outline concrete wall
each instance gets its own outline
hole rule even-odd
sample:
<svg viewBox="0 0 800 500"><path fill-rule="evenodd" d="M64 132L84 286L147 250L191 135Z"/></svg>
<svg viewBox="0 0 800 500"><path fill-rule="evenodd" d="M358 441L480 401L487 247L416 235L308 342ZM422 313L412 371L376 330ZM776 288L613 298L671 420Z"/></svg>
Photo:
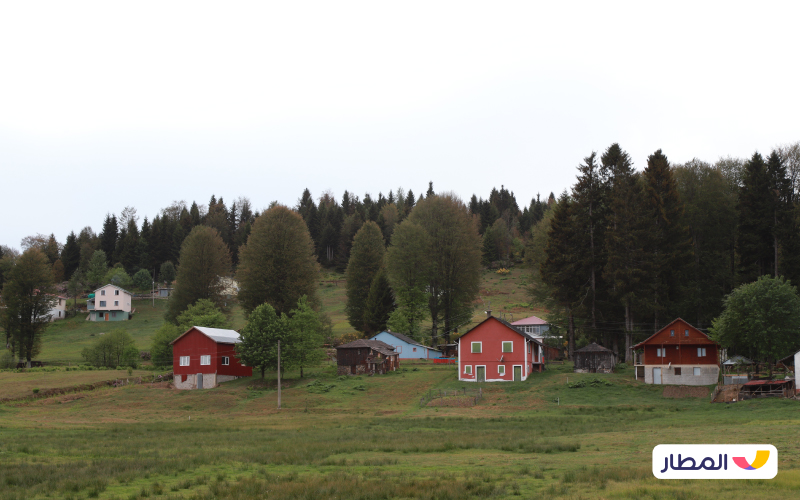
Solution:
<svg viewBox="0 0 800 500"><path fill-rule="evenodd" d="M208 389L216 387L221 383L228 382L236 379L240 377L229 375L219 375L215 373L203 373L203 389ZM197 389L197 385L196 374L182 375L175 374L173 381L173 384L176 389L186 390ZM178 377L182 380L178 383Z"/></svg>
<svg viewBox="0 0 800 500"><path fill-rule="evenodd" d="M104 310L102 311L91 311L89 315L90 321L105 321L104 314L109 314L109 321L125 321L129 319L129 313L124 311L108 311ZM116 312L116 317L111 313Z"/></svg>
<svg viewBox="0 0 800 500"><path fill-rule="evenodd" d="M719 367L715 365L673 365L668 368L668 365L645 365L645 383L650 384L654 384L653 373L653 368L661 368L661 384L670 385L710 385L718 383L719 373ZM675 368L681 368L681 375L675 375ZM694 368L700 368L700 375L694 375Z"/></svg>
<svg viewBox="0 0 800 500"><path fill-rule="evenodd" d="M114 310L119 310L127 312L131 312L132 308L131 303L131 296L123 290L110 284L95 290L95 309L107 311ZM106 305L104 306L100 306L100 301L105 301ZM115 295L115 291L119 290L119 295ZM106 295L101 295L104 291ZM117 301L117 306L113 303Z"/></svg>

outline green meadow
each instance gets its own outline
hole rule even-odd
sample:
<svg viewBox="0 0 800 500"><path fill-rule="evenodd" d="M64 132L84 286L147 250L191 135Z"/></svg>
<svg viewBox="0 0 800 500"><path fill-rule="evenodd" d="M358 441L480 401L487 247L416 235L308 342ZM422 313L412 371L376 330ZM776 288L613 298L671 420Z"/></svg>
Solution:
<svg viewBox="0 0 800 500"><path fill-rule="evenodd" d="M145 384L83 392L79 400L69 395L0 404L0 500L41 498L166 499L320 499L426 498L434 499L507 498L650 498L655 499L792 498L800 488L799 403L787 400L765 400L728 404L709 404L708 398L664 399L661 388L635 382L631 369L610 375L573 374L570 365L553 365L545 372L518 383L482 384L483 398L475 407L459 408L420 406L420 397L429 392L475 389L475 384L458 383L454 366L404 363L400 372L375 377L338 377L332 363L307 371L304 379L290 372L282 385L282 409L277 410L276 380L242 379L205 391L177 391L164 384ZM651 450L659 443L772 443L780 452L779 476L767 481L658 481L651 475ZM58 383L65 383L70 376L108 376L108 372L59 371ZM3 373L2 385L13 384L18 373ZM569 389L568 382L585 381L585 387Z"/></svg>

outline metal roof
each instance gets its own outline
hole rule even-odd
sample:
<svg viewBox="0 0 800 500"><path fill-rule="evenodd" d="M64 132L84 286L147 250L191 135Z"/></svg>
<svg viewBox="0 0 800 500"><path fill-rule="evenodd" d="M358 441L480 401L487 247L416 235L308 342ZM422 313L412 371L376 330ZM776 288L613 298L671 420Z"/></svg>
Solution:
<svg viewBox="0 0 800 500"><path fill-rule="evenodd" d="M608 352L613 354L613 351L597 344L598 343L592 343L580 349L578 349L574 352Z"/></svg>
<svg viewBox="0 0 800 500"><path fill-rule="evenodd" d="M661 345L665 344L672 345L676 344L681 345L704 344L710 344L719 345L718 343L710 339L708 335L681 318L678 317L657 331L652 335L643 341L630 347L630 349L636 349L647 343L653 338L663 331L667 330L671 325L679 321L683 321L688 326L698 332L705 337L705 340L697 339L686 341L680 337L664 342L658 344Z"/></svg>
<svg viewBox="0 0 800 500"><path fill-rule="evenodd" d="M118 289L130 295L134 295L132 293L116 285L110 283L105 285L104 285L93 291L96 293L99 290L106 287L110 286Z"/></svg>
<svg viewBox="0 0 800 500"><path fill-rule="evenodd" d="M791 380L753 380L743 385L747 386L768 385L783 385L792 382Z"/></svg>
<svg viewBox="0 0 800 500"><path fill-rule="evenodd" d="M531 316L511 323L512 325L517 326L542 325L547 325L548 323L544 320L535 316Z"/></svg>
<svg viewBox="0 0 800 500"><path fill-rule="evenodd" d="M734 365L738 363L745 364L755 364L752 360L740 355L735 355L726 360L721 364L726 365Z"/></svg>
<svg viewBox="0 0 800 500"><path fill-rule="evenodd" d="M415 340L403 334L396 332L391 331L387 330L381 333L386 333L391 335L400 340L409 344L418 346L426 348L430 350L439 351L431 347L426 346Z"/></svg>
<svg viewBox="0 0 800 500"><path fill-rule="evenodd" d="M229 344L234 344L241 343L241 338L238 332L234 330L222 329L206 327L193 326L169 344L173 344L194 329L199 331L211 339L218 343Z"/></svg>
<svg viewBox="0 0 800 500"><path fill-rule="evenodd" d="M502 319L495 316L489 316L480 323L465 333L456 340L460 342L460 340L471 332L476 329L484 323L488 321L493 319L498 321L503 325L527 339L535 343L540 345L544 345L540 340L525 332L522 329L511 324Z"/></svg>
<svg viewBox="0 0 800 500"><path fill-rule="evenodd" d="M395 351L395 347L378 340L360 339L335 347L336 349L363 348L368 348L376 351L388 356L399 354Z"/></svg>

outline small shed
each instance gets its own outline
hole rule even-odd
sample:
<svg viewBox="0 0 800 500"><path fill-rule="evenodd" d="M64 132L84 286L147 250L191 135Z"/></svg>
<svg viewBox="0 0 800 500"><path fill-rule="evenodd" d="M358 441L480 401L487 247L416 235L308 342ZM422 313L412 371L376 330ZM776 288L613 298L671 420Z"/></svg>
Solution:
<svg viewBox="0 0 800 500"><path fill-rule="evenodd" d="M165 298L169 297L172 293L173 289L172 287L159 287L158 290L158 296L161 297Z"/></svg>
<svg viewBox="0 0 800 500"><path fill-rule="evenodd" d="M739 401L755 398L775 397L782 398L789 398L795 396L795 387L794 380L753 380L741 386L739 397Z"/></svg>
<svg viewBox="0 0 800 500"><path fill-rule="evenodd" d="M613 369L616 364L616 356L613 351L601 346L596 343L592 343L584 347L575 351L574 373L612 373Z"/></svg>
<svg viewBox="0 0 800 500"><path fill-rule="evenodd" d="M394 347L379 340L360 339L336 347L337 353L338 375L384 374L390 371L396 371L399 367L399 356Z"/></svg>

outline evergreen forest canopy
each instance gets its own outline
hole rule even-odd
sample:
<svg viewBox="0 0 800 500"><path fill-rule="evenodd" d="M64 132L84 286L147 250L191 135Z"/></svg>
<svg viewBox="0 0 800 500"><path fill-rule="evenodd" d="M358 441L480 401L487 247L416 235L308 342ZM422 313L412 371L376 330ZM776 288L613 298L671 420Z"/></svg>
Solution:
<svg viewBox="0 0 800 500"><path fill-rule="evenodd" d="M758 153L746 159L728 157L711 164L696 159L684 164L672 164L660 149L649 157L643 170L637 172L628 154L616 143L599 155L593 152L579 165L577 182L557 199L552 193L545 199L538 196L521 206L511 188L493 188L486 199L473 195L464 205L480 239L481 264L494 268L526 262L531 268L530 292L533 302L548 309L551 324L566 335L571 352L578 343L598 341L621 353L679 315L703 330L721 313L725 296L737 286L765 275L783 276L797 284L800 272L800 142L776 148L765 157ZM246 244L256 219L262 215L246 197L229 204L213 195L207 205L175 201L151 219L140 220L135 208L127 207L118 215L108 214L98 235L90 226L69 234L63 244L52 236L37 235L22 239L22 249L37 248L46 258L56 282L69 281L74 288L93 286L107 280L144 288L151 278L161 282L174 280L183 241L197 225L215 228L230 253L231 273L239 267L241 247ZM349 265L355 235L370 222L390 248L393 235L419 202L436 196L431 182L424 195L400 188L361 197L346 190L338 200L329 190L316 197L306 188L293 209L305 221L317 261L324 268L344 271ZM381 285L373 300L385 309L353 319L371 332L384 325L392 313L385 290L391 286L396 303L405 303L404 316L394 318L395 323L419 327L413 290L398 291L399 281L389 268L388 277L370 272L368 277ZM7 263L20 255L12 247L0 246L0 262ZM457 312L442 317L445 336L458 326L449 323ZM5 263L0 266L0 287L4 282ZM402 237L413 241L412 230ZM453 306L460 316L463 306Z"/></svg>

